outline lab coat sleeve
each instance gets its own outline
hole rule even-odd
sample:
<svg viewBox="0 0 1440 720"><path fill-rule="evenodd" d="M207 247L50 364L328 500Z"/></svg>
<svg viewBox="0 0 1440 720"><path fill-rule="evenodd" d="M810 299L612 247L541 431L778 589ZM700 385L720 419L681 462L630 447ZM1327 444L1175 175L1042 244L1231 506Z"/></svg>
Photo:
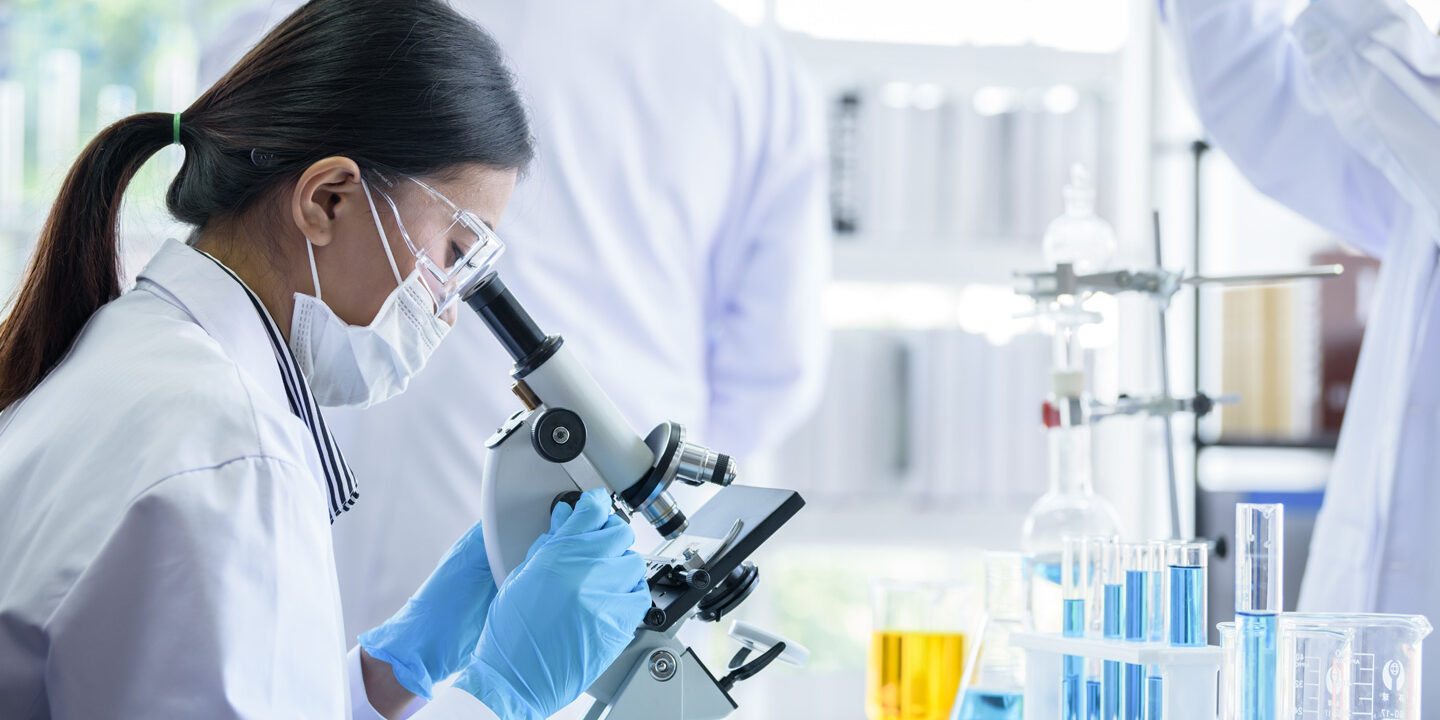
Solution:
<svg viewBox="0 0 1440 720"><path fill-rule="evenodd" d="M51 643L46 679L54 719L185 717L258 720L281 717L344 718L347 714L344 648L325 501L310 474L284 461L263 457L247 457L162 479L137 497L55 610L48 627Z"/></svg>
<svg viewBox="0 0 1440 720"><path fill-rule="evenodd" d="M790 59L772 45L767 51L766 86L755 101L763 110L757 156L739 189L727 232L716 245L711 262L711 292L707 321L707 369L710 388L706 442L725 452L740 456L778 443L808 416L820 399L827 348L820 297L829 272L829 239L825 168L825 135L819 98Z"/></svg>
<svg viewBox="0 0 1440 720"><path fill-rule="evenodd" d="M418 697L402 717L417 720L499 720L498 716L474 696L450 686L436 688L433 700L428 702ZM352 720L385 720L370 704L364 686L362 667L358 646L351 649L347 661L349 668L351 695Z"/></svg>
<svg viewBox="0 0 1440 720"><path fill-rule="evenodd" d="M1388 178L1416 210L1432 238L1440 235L1440 127L1440 41L1414 9L1401 0L1322 0L1309 6L1296 22L1294 30L1315 77L1319 97L1352 145Z"/></svg>
<svg viewBox="0 0 1440 720"><path fill-rule="evenodd" d="M1381 255L1396 221L1395 212L1404 210L1404 201L1382 172L1350 144L1320 103L1309 68L1285 20L1281 0L1162 0L1162 18L1175 50L1188 94L1209 136L1257 189L1371 254Z"/></svg>

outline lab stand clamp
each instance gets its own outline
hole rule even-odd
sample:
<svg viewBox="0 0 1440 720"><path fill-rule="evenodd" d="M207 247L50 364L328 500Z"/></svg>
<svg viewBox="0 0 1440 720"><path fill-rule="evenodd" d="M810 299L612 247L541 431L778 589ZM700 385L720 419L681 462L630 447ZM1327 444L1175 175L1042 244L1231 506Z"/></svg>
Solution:
<svg viewBox="0 0 1440 720"><path fill-rule="evenodd" d="M1113 403L1091 401L1088 405L1090 416L1097 419L1128 415L1168 416L1180 413L1194 413L1198 418L1209 414L1216 406L1239 403L1240 398L1233 394L1214 396L1198 393L1192 397L1172 397L1168 389L1168 372L1163 370L1167 342L1164 313L1176 293L1183 288L1210 285L1255 285L1339 276L1343 271L1342 265L1323 265L1290 272L1202 276L1188 276L1183 273L1163 269L1121 270L1079 275L1072 263L1059 263L1053 271L1015 274L1022 285L1019 291L1035 300L1040 307L1048 309L1039 313L1053 316L1059 322L1077 325L1099 322L1099 315L1083 310L1084 299L1093 294L1116 295L1133 292L1147 295L1155 301L1160 312L1163 392L1158 396L1136 397L1122 395Z"/></svg>
<svg viewBox="0 0 1440 720"><path fill-rule="evenodd" d="M1113 295L1139 293L1155 300L1158 318L1158 355L1161 385L1160 394L1148 396L1121 395L1113 402L1096 401L1085 392L1083 375L1072 373L1078 386L1062 393L1043 407L1047 427L1076 424L1113 417L1141 415L1160 418L1165 426L1165 438L1172 437L1172 416L1178 413L1193 413L1198 419L1210 413L1218 405L1237 404L1241 398L1233 394L1214 396L1199 392L1191 397L1177 397L1172 394L1169 374L1167 310L1175 294L1185 287L1249 285L1280 283L1337 276L1343 273L1342 265L1317 266L1289 272L1202 276L1167 270L1162 267L1137 270L1119 270L1080 274L1073 263L1061 262L1051 272L1017 272L1018 292L1035 299L1038 309L1035 316L1050 318L1059 326L1071 329L1101 321L1099 314L1084 309L1084 301L1094 294ZM1173 532L1180 532L1179 492L1173 443L1167 441L1165 445L1170 493L1170 521ZM1160 265L1159 213L1154 216L1156 263Z"/></svg>
<svg viewBox="0 0 1440 720"><path fill-rule="evenodd" d="M1080 275L1075 270L1073 264L1061 263L1052 272L1017 273L1018 278L1028 279L1032 284L1024 293L1040 301L1054 301L1065 296L1081 298L1091 294L1103 294L1116 295L1131 292L1148 294L1166 308L1175 294L1182 288L1213 284L1228 285L1268 284L1287 281L1330 277L1342 274L1343 266L1337 264L1318 266L1289 272L1201 276L1187 276L1182 273L1163 269L1122 270Z"/></svg>
<svg viewBox="0 0 1440 720"><path fill-rule="evenodd" d="M1184 287L1217 284L1235 285L1271 283L1339 275L1343 268L1338 265L1316 267L1296 272L1214 276L1187 276L1182 273L1163 269L1121 270L1081 275L1077 273L1073 264L1060 262L1053 271L1015 274L1022 284L1020 292L1032 298L1059 322L1075 325L1095 323L1100 320L1098 315L1083 309L1084 299L1093 294L1115 295L1137 293L1149 296L1157 303L1162 319L1161 354L1165 355L1164 313L1176 293ZM1109 417L1141 415L1166 417L1179 413L1192 413L1197 417L1207 416L1216 406L1239 403L1239 396L1232 394L1215 396L1199 393L1191 397L1175 397L1169 393L1167 376L1162 394L1151 396L1121 396L1111 403L1091 400L1086 408L1090 417L1098 420ZM1067 413L1066 417L1080 417L1080 413Z"/></svg>
<svg viewBox="0 0 1440 720"><path fill-rule="evenodd" d="M1085 658L1091 661L1108 661L1149 668L1149 674L1154 674L1156 669L1163 680L1163 707L1161 716L1167 720L1212 720L1217 717L1217 691L1223 656L1222 649L1214 646L1178 647L1157 643L1142 643L1094 638L1070 638L1055 634L1018 633L1011 636L1011 644L1026 651L1026 674L1024 712L1024 720L1051 720L1062 717L1062 682L1065 656Z"/></svg>

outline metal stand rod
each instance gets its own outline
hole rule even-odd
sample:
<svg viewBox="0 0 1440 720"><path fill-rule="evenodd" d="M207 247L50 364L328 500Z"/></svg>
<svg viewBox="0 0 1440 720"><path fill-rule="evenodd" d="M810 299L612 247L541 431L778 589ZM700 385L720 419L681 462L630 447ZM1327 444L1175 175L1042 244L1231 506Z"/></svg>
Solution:
<svg viewBox="0 0 1440 720"><path fill-rule="evenodd" d="M1171 413L1163 413L1162 420L1164 435L1163 444L1165 449L1167 473L1169 481L1170 523L1170 530L1168 537L1177 538L1181 532L1181 520L1178 477L1175 455L1172 417ZM1168 302L1157 302L1159 326L1159 356L1161 383L1161 397L1171 397L1171 386L1168 365L1168 337L1167 318ZM1156 267L1163 267L1160 215L1158 211L1154 211L1152 215Z"/></svg>
<svg viewBox="0 0 1440 720"><path fill-rule="evenodd" d="M1344 265L1332 264L1313 267L1297 271L1269 273L1204 276L1196 275L1180 280L1184 284L1195 286L1207 284L1244 285L1251 284L1266 284L1301 279L1323 278L1343 275Z"/></svg>
<svg viewBox="0 0 1440 720"><path fill-rule="evenodd" d="M1197 139L1191 144L1192 166L1192 183L1191 272L1199 275L1202 269L1203 191L1203 160L1210 147L1203 139ZM1200 422L1198 417L1192 425L1191 442L1192 454L1191 463L1191 485L1196 499L1191 517L1195 528L1193 535L1197 535L1205 520L1202 516L1203 503L1199 499L1199 476L1202 441ZM1198 285L1194 288L1193 297L1192 360L1192 374L1193 386L1197 391L1202 385L1202 304ZM1209 628L1210 633L1216 633L1215 628ZM1216 555L1223 558L1225 553L1221 552Z"/></svg>

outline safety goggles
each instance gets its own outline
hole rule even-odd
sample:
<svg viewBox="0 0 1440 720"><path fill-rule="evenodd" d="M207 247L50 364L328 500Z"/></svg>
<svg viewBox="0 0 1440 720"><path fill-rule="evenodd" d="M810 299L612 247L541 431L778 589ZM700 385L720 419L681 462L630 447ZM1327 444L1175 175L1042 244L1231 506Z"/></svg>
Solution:
<svg viewBox="0 0 1440 720"><path fill-rule="evenodd" d="M446 313L455 302L466 295L488 274L505 247L503 242L475 213L462 209L437 190L415 178L401 178L398 182L373 170L365 175L374 182L370 185L362 177L362 187L380 198L391 214L406 246L416 259L424 283L435 303L437 316ZM412 186L406 198L406 220L401 217L400 207L395 198L407 184ZM388 241L384 248L390 253Z"/></svg>

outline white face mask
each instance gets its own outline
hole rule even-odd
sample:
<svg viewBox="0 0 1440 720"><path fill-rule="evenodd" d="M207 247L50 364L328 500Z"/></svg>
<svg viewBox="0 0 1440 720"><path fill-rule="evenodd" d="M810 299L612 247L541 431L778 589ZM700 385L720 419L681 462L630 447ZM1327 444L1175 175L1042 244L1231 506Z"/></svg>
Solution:
<svg viewBox="0 0 1440 720"><path fill-rule="evenodd" d="M412 377L421 370L452 326L435 315L434 303L421 278L419 267L402 281L368 188L365 193L384 249L398 283L369 325L355 326L345 323L322 301L312 246L307 243L316 296L296 293L289 344L319 406L367 407L402 393Z"/></svg>

